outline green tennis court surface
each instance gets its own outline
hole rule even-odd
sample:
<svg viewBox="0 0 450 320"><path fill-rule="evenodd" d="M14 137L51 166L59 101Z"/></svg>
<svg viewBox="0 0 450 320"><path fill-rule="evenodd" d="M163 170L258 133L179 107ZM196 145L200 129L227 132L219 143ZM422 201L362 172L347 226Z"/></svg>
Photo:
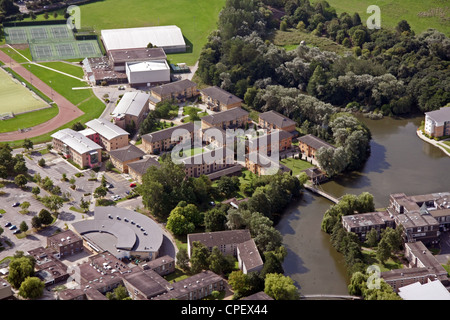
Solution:
<svg viewBox="0 0 450 320"><path fill-rule="evenodd" d="M30 26L4 27L5 39L8 44L29 44L31 54L34 61L48 61L57 60L76 59L90 57L101 57L102 53L97 40L76 40L73 31L63 24L57 25L42 25Z"/></svg>

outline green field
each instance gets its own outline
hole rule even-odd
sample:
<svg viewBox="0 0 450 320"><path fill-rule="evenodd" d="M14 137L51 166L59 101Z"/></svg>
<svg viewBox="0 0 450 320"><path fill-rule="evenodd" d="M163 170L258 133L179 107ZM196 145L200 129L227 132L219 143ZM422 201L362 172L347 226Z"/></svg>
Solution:
<svg viewBox="0 0 450 320"><path fill-rule="evenodd" d="M381 27L394 28L400 20L407 20L412 28L417 34L430 28L434 28L444 33L448 36L450 35L450 23L449 19L450 13L450 0L429 0L425 1L413 0L383 0L371 1L367 0L363 1L359 0L328 0L329 4L336 9L337 13L346 12L351 14L358 12L364 25L372 13L367 13L367 8L371 5L376 5L380 7L381 15Z"/></svg>
<svg viewBox="0 0 450 320"><path fill-rule="evenodd" d="M0 114L12 112L16 113L20 113L32 111L38 109L44 108L48 106L44 101L37 97L21 84L17 82L5 71L1 69L0 74L0 95L1 99L0 104Z"/></svg>
<svg viewBox="0 0 450 320"><path fill-rule="evenodd" d="M50 141L53 133L64 128L69 128L76 122L84 123L100 116L105 108L105 104L99 99L95 95L91 89L76 90L72 90L73 87L86 87L86 83L59 73L31 64L24 64L34 75L50 85L53 89L62 95L84 112L84 114L78 118L49 133L29 139L36 144ZM81 67L76 66L61 62L44 63L48 66L63 72L78 76L80 73ZM14 147L21 146L24 140L18 140L9 144Z"/></svg>
<svg viewBox="0 0 450 320"><path fill-rule="evenodd" d="M296 176L300 174L300 172L313 166L312 164L308 162L303 160L290 158L285 158L287 159L282 159L280 162L292 170L292 175Z"/></svg>
<svg viewBox="0 0 450 320"><path fill-rule="evenodd" d="M102 29L129 28L151 26L176 25L181 28L183 34L187 45L192 46L186 53L168 54L168 59L172 63L186 63L193 66L197 60L210 32L216 28L219 13L225 4L225 0L201 0L197 1L185 0L173 0L169 1L149 0L145 1L137 0L106 0L97 2L81 5L81 29L94 29L98 35ZM59 10L57 19L61 19L64 11ZM44 20L43 15L39 15L36 20ZM54 19L50 13L49 21Z"/></svg>
<svg viewBox="0 0 450 320"><path fill-rule="evenodd" d="M16 51L10 48L2 48L1 50L4 52L14 60L19 63L28 62L23 56L24 56L30 60L32 60L31 53L29 49L30 48L24 49L16 49ZM6 61L4 62L8 62L10 61ZM19 53L15 52L18 51Z"/></svg>

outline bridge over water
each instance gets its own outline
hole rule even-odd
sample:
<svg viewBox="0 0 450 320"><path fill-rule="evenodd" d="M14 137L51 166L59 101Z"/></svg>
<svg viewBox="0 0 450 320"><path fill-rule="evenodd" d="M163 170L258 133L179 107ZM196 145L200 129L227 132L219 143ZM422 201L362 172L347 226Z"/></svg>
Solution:
<svg viewBox="0 0 450 320"><path fill-rule="evenodd" d="M305 189L306 189L314 193L318 194L327 199L331 201L336 204L339 202L340 198L337 198L330 194L316 187L311 185L306 184L304 185Z"/></svg>

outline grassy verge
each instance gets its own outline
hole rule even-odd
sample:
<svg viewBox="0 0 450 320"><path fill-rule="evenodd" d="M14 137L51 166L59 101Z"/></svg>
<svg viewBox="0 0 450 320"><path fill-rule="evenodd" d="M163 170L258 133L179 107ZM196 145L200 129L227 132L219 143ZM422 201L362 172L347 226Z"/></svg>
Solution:
<svg viewBox="0 0 450 320"><path fill-rule="evenodd" d="M285 158L287 159L282 159L281 162L283 164L293 171L292 175L296 175L300 174L300 172L313 166L312 164L308 162L303 160L290 158Z"/></svg>
<svg viewBox="0 0 450 320"><path fill-rule="evenodd" d="M0 128L0 133L6 132L15 131L21 128L29 128L45 122L55 117L58 113L58 106L52 106L52 107L36 111L21 114L17 115L12 119L2 120Z"/></svg>
<svg viewBox="0 0 450 320"><path fill-rule="evenodd" d="M32 58L31 53L29 48L23 49L17 49L15 48L16 51L10 48L2 48L1 50L9 56L14 60L19 63L29 62L22 56L24 56L30 60L32 60Z"/></svg>

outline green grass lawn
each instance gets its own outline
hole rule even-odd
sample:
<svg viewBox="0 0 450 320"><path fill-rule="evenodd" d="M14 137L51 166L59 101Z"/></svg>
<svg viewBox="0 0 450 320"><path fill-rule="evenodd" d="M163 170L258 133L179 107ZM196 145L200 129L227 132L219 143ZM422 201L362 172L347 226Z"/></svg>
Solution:
<svg viewBox="0 0 450 320"><path fill-rule="evenodd" d="M403 265L397 257L393 257L389 258L383 265L376 257L376 250L371 250L363 249L362 252L365 263L371 265L375 265L379 267L381 272L397 269L402 269Z"/></svg>
<svg viewBox="0 0 450 320"><path fill-rule="evenodd" d="M30 60L32 60L32 58L31 53L29 48L23 49L15 49L16 51L10 48L2 48L0 49L4 52L14 60L19 63L28 62L23 56L24 56Z"/></svg>
<svg viewBox="0 0 450 320"><path fill-rule="evenodd" d="M98 35L102 29L128 28L152 26L177 25L182 31L186 44L190 46L186 53L168 54L168 60L172 63L186 63L191 66L198 60L201 50L207 40L209 33L217 27L218 14L225 4L225 0L200 0L196 1L186 0L173 0L169 1L149 0L145 1L137 0L106 0L91 3L80 6L81 10L81 27L94 29ZM61 19L66 10L58 10L58 19ZM44 20L43 15L39 15L36 20ZM54 19L51 13L49 21Z"/></svg>
<svg viewBox="0 0 450 320"><path fill-rule="evenodd" d="M95 95L91 89L76 90L72 90L73 87L85 87L86 83L50 70L31 64L24 64L34 75L50 85L53 89L65 97L83 111L83 115L53 131L43 135L29 139L35 144L47 142L51 140L51 134L62 129L71 127L76 122L84 123L100 116L105 108L105 104L99 99ZM64 72L75 74L78 72L76 68L82 69L80 67L71 65L60 62L50 63L49 66ZM17 147L23 145L23 140L18 140L10 143L11 147Z"/></svg>
<svg viewBox="0 0 450 320"><path fill-rule="evenodd" d="M413 0L379 0L375 1L347 0L328 0L328 3L335 8L337 13L347 12L352 15L354 12L358 12L364 25L372 13L367 13L367 8L371 5L376 5L380 7L381 15L381 28L393 28L397 25L399 21L404 20L408 21L412 29L417 33L427 30L429 28L433 28L445 33L448 37L450 34L450 23L443 19L448 19L450 12L449 2L444 0L429 0L425 1ZM431 17L421 17L420 15L426 11ZM318 1L314 0L313 3Z"/></svg>
<svg viewBox="0 0 450 320"><path fill-rule="evenodd" d="M39 63L41 64L48 67L70 74L79 78L83 78L84 74L84 72L81 66L78 66L70 63L64 62L42 62L44 63Z"/></svg>
<svg viewBox="0 0 450 320"><path fill-rule="evenodd" d="M290 169L293 171L292 175L296 175L300 174L300 172L313 166L312 164L308 162L303 160L290 158L286 158L281 160L281 163L285 165Z"/></svg>
<svg viewBox="0 0 450 320"><path fill-rule="evenodd" d="M325 37L318 37L306 32L295 29L290 29L287 31L283 31L277 30L274 35L272 39L273 43L276 45L284 48L288 51L296 49L299 44L303 39L305 41L307 46L313 47L317 47L321 50L334 52L340 55L342 55L347 52L351 52L351 50Z"/></svg>
<svg viewBox="0 0 450 320"><path fill-rule="evenodd" d="M85 87L87 86L86 82L78 80L42 67L32 64L24 64L24 67L28 68L33 74L53 88L54 90L62 95L75 105L79 104L94 96L92 89L82 90L74 90L71 88L81 87ZM55 62L48 65L55 69L64 72L69 71L70 74L77 72L75 68L81 69L82 68L60 62Z"/></svg>
<svg viewBox="0 0 450 320"><path fill-rule="evenodd" d="M1 122L0 129L0 133L4 132L8 132L17 130L21 128L27 128L32 127L45 122L55 117L58 113L58 107L54 106L53 107L31 112L18 115L11 119L3 120Z"/></svg>
<svg viewBox="0 0 450 320"><path fill-rule="evenodd" d="M195 111L197 113L201 111L201 109L197 107L190 106L186 106L184 107L183 108L183 115L188 115L192 112Z"/></svg>

